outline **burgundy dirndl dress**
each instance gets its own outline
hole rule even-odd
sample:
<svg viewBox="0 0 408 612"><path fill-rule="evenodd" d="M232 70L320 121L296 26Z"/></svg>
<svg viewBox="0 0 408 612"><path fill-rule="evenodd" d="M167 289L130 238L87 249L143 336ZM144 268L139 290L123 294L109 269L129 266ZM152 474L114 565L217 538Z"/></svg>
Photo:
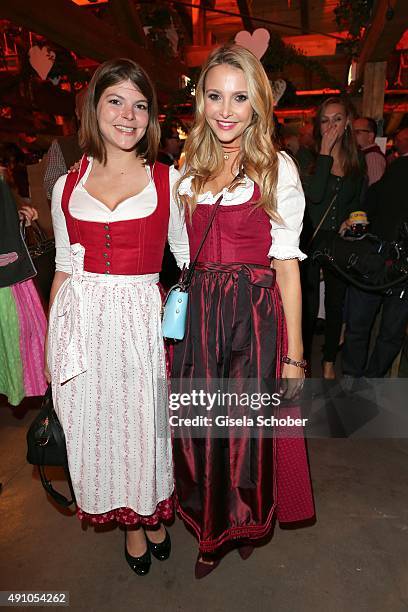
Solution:
<svg viewBox="0 0 408 612"><path fill-rule="evenodd" d="M286 334L282 303L274 272L267 256L271 244L270 219L255 203L259 197L259 189L255 185L254 196L244 204L219 206L209 233L201 252L191 286L186 334L183 341L175 345L172 366L173 391L187 392L194 387L194 379L240 379L277 380L281 371L281 357L285 348ZM302 521L314 517L314 506L304 436L286 437L267 437L260 433L254 438L249 434L239 438L230 436L226 428L226 438L207 437L196 439L193 434L173 439L173 453L178 511L183 520L198 537L200 553L213 553L230 540L246 541L264 538L271 531L274 514L280 522ZM195 254L208 223L212 207L205 204L198 204L188 228L191 255Z"/></svg>

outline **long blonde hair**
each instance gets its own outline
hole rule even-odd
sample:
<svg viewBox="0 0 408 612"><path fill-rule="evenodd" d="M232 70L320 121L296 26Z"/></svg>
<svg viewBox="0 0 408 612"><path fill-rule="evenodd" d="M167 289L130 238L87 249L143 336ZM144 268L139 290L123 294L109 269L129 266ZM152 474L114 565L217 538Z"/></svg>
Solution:
<svg viewBox="0 0 408 612"><path fill-rule="evenodd" d="M243 71L247 81L249 101L253 110L252 121L242 135L240 152L238 158L239 175L230 187L232 191L241 181L244 173L258 185L262 194L256 206L262 207L271 218L279 219L276 209L276 193L279 160L273 141L273 97L270 83L261 63L249 50L236 45L227 45L216 49L211 53L202 69L196 89L196 103L195 122L186 140L184 149L186 173L175 186L177 202L191 214L197 206L197 195L203 191L206 183L221 173L224 162L222 145L211 129L204 114L205 82L208 73L213 67L225 64ZM192 175L192 197L178 195L178 188L182 180Z"/></svg>

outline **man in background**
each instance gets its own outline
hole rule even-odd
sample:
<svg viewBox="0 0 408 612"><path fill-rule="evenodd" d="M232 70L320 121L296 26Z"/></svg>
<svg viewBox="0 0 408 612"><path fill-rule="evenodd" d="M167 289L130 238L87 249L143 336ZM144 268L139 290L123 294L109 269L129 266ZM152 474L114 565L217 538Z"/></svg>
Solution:
<svg viewBox="0 0 408 612"><path fill-rule="evenodd" d="M183 143L180 139L177 131L177 127L173 125L162 126L161 135L160 147L157 160L169 166L174 165L177 167ZM167 290L178 281L180 275L180 271L177 265L174 257L170 250L168 243L166 241L162 266L162 270L160 274L160 281L166 290Z"/></svg>
<svg viewBox="0 0 408 612"><path fill-rule="evenodd" d="M180 140L179 135L175 126L163 126L161 136L160 147L157 159L160 162L170 166L173 165L177 168L183 142Z"/></svg>
<svg viewBox="0 0 408 612"><path fill-rule="evenodd" d="M386 159L379 146L374 142L377 135L377 125L374 119L367 117L361 117L353 121L353 129L358 146L364 155L367 168L368 186L370 186L382 178L385 171L386 165Z"/></svg>
<svg viewBox="0 0 408 612"><path fill-rule="evenodd" d="M47 153L46 166L44 177L44 186L48 200L52 198L52 191L55 184L59 177L67 173L69 169L75 162L79 161L82 155L78 140L78 132L54 140L53 141ZM79 127L81 119L82 111L86 92L86 88L82 88L76 95L75 102L75 113Z"/></svg>
<svg viewBox="0 0 408 612"><path fill-rule="evenodd" d="M394 148L397 153L399 157L408 156L408 128L404 128L397 133L394 139Z"/></svg>

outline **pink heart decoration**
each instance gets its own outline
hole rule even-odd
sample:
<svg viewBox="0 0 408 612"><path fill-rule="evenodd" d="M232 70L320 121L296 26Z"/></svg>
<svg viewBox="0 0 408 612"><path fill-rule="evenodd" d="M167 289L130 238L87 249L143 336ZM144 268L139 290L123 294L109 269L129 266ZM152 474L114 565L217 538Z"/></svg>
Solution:
<svg viewBox="0 0 408 612"><path fill-rule="evenodd" d="M41 78L41 79L45 80L50 72L55 60L56 56L55 52L51 50L45 46L41 48L36 45L31 47L29 51L29 59L30 63L33 68Z"/></svg>
<svg viewBox="0 0 408 612"><path fill-rule="evenodd" d="M236 34L235 39L235 43L249 50L259 59L263 56L267 49L269 44L270 39L270 35L269 31L264 28L258 28L251 34L247 31L241 31Z"/></svg>

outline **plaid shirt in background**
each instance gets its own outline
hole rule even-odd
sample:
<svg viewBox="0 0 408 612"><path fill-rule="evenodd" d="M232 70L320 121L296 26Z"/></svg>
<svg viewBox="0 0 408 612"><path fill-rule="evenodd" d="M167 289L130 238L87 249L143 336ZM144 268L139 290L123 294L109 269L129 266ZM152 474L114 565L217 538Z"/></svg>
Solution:
<svg viewBox="0 0 408 612"><path fill-rule="evenodd" d="M51 199L54 186L59 177L67 173L68 171L62 152L61 148L57 140L54 139L47 154L47 167L44 176L44 186L48 200Z"/></svg>

